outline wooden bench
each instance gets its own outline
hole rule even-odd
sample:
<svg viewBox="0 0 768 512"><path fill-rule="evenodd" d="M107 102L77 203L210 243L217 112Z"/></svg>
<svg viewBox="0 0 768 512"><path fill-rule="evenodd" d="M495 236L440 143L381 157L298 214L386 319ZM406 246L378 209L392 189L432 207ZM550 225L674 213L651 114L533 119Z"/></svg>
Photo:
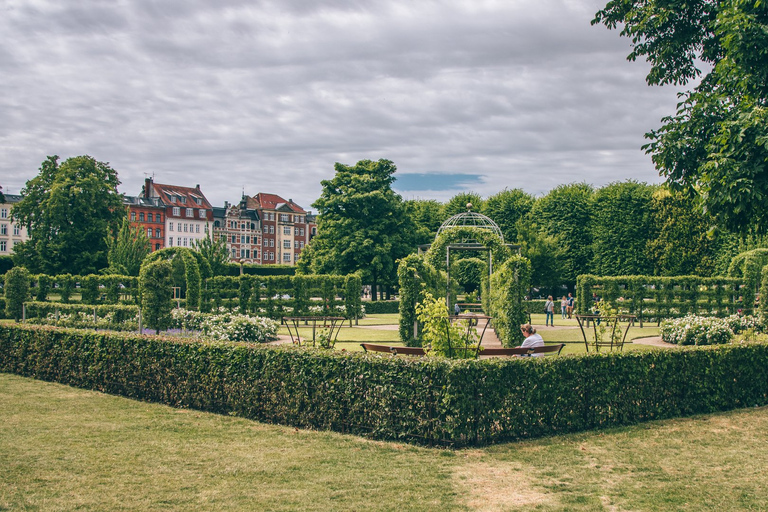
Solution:
<svg viewBox="0 0 768 512"><path fill-rule="evenodd" d="M542 347L536 347L530 348L526 347L502 348L487 348L480 351L479 356L507 357L514 356L531 356L535 354L553 355L558 356L566 344L547 345Z"/></svg>
<svg viewBox="0 0 768 512"><path fill-rule="evenodd" d="M424 348L420 347L391 346L365 343L360 343L365 352L375 352L388 353L394 355L402 354L403 355L424 356L425 354Z"/></svg>

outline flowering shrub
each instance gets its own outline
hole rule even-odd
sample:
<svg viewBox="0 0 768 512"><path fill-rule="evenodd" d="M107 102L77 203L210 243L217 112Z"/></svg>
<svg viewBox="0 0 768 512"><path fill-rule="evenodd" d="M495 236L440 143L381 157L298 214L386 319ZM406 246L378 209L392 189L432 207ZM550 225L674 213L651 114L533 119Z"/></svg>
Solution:
<svg viewBox="0 0 768 512"><path fill-rule="evenodd" d="M233 313L224 307L219 307L215 313L204 313L178 308L172 311L172 328L200 331L204 335L213 339L220 340L258 342L263 342L275 339L280 325L271 319Z"/></svg>
<svg viewBox="0 0 768 512"><path fill-rule="evenodd" d="M760 316L734 314L724 319L727 324L734 334L741 334L750 331L760 333L765 330L764 319Z"/></svg>
<svg viewBox="0 0 768 512"><path fill-rule="evenodd" d="M688 315L684 317L662 322L660 332L664 342L682 345L705 345L722 344L730 342L734 333L729 324L729 319L721 319L709 317L701 317L693 315Z"/></svg>
<svg viewBox="0 0 768 512"><path fill-rule="evenodd" d="M216 340L243 341L260 343L276 339L279 326L274 320L262 317L254 317L238 314L227 313L218 315L208 315L201 325L201 330L204 335Z"/></svg>

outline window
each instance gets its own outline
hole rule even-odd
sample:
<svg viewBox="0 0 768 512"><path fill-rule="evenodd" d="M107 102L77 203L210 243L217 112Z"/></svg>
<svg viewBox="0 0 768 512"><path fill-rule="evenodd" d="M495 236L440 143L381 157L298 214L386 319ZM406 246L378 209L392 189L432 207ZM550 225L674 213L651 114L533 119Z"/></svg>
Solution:
<svg viewBox="0 0 768 512"><path fill-rule="evenodd" d="M298 241L294 241L294 249L298 249L299 247L299 243Z"/></svg>
<svg viewBox="0 0 768 512"><path fill-rule="evenodd" d="M174 225L173 223L169 223L169 231L174 231Z"/></svg>
<svg viewBox="0 0 768 512"><path fill-rule="evenodd" d="M188 239L189 238L185 237L183 239L183 246L186 247L188 246Z"/></svg>
<svg viewBox="0 0 768 512"><path fill-rule="evenodd" d="M170 195L169 198L170 196L170 201L173 203L177 202L176 201L176 196Z"/></svg>
<svg viewBox="0 0 768 512"><path fill-rule="evenodd" d="M148 238L152 238L152 234L153 232L152 228L147 228L147 236Z"/></svg>
<svg viewBox="0 0 768 512"><path fill-rule="evenodd" d="M253 239L253 243L255 244L259 244L259 238L256 236L254 236Z"/></svg>
<svg viewBox="0 0 768 512"><path fill-rule="evenodd" d="M259 255L259 253L257 249L254 249L253 251L253 255L254 259L258 259Z"/></svg>
<svg viewBox="0 0 768 512"><path fill-rule="evenodd" d="M131 221L136 221L136 212L131 212L130 219L131 217Z"/></svg>
<svg viewBox="0 0 768 512"><path fill-rule="evenodd" d="M0 235L7 235L8 233L8 228L7 230L8 225L4 223L5 224L0 224Z"/></svg>
<svg viewBox="0 0 768 512"><path fill-rule="evenodd" d="M162 215L159 213L157 213L156 216L156 222L160 223L161 221L162 223Z"/></svg>
<svg viewBox="0 0 768 512"><path fill-rule="evenodd" d="M286 214L280 214L280 222L290 222L290 215Z"/></svg>
<svg viewBox="0 0 768 512"><path fill-rule="evenodd" d="M283 234L286 235L290 235L291 233L291 228L288 226L284 226L283 230Z"/></svg>
<svg viewBox="0 0 768 512"><path fill-rule="evenodd" d="M205 218L206 216L206 210L204 209L200 209L199 212L199 218Z"/></svg>
<svg viewBox="0 0 768 512"><path fill-rule="evenodd" d="M263 239L263 244L265 247L268 246L268 241L267 239Z"/></svg>
<svg viewBox="0 0 768 512"><path fill-rule="evenodd" d="M186 217L194 217L194 209L190 208L186 208Z"/></svg>
<svg viewBox="0 0 768 512"><path fill-rule="evenodd" d="M299 233L300 236L304 236L305 235L305 231L304 228L300 228Z"/></svg>
<svg viewBox="0 0 768 512"><path fill-rule="evenodd" d="M173 207L172 212L173 216L180 216L180 207Z"/></svg>
<svg viewBox="0 0 768 512"><path fill-rule="evenodd" d="M182 204L186 204L186 198L187 197L181 196L180 195L179 200Z"/></svg>
<svg viewBox="0 0 768 512"><path fill-rule="evenodd" d="M155 231L155 236L156 238L160 238L161 236L161 232L160 228L156 228Z"/></svg>
<svg viewBox="0 0 768 512"><path fill-rule="evenodd" d="M148 222L153 222L153 213L149 213L148 212L147 217Z"/></svg>
<svg viewBox="0 0 768 512"><path fill-rule="evenodd" d="M155 250L159 250L160 248L160 243L156 243L155 246Z"/></svg>
<svg viewBox="0 0 768 512"><path fill-rule="evenodd" d="M240 258L244 258L245 256L245 251L244 249L240 249Z"/></svg>
<svg viewBox="0 0 768 512"><path fill-rule="evenodd" d="M4 208L0 209L0 218L2 218L3 219L8 218L8 210L7 208Z"/></svg>
<svg viewBox="0 0 768 512"><path fill-rule="evenodd" d="M202 199L198 197L195 196L194 199L197 204L200 205L202 204Z"/></svg>
<svg viewBox="0 0 768 512"><path fill-rule="evenodd" d="M302 250L305 246L305 243L306 242L302 241L300 243L300 247Z"/></svg>
<svg viewBox="0 0 768 512"><path fill-rule="evenodd" d="M270 247L274 247L274 243L275 241L274 239L270 239Z"/></svg>
<svg viewBox="0 0 768 512"><path fill-rule="evenodd" d="M232 248L231 251L231 258L235 259L237 257L236 254L236 249Z"/></svg>
<svg viewBox="0 0 768 512"><path fill-rule="evenodd" d="M291 261L291 254L289 253L284 253L283 256L283 260L289 262Z"/></svg>
<svg viewBox="0 0 768 512"><path fill-rule="evenodd" d="M236 243L236 237L235 235L231 235L231 242L232 244Z"/></svg>
<svg viewBox="0 0 768 512"><path fill-rule="evenodd" d="M188 224L186 223L183 224L184 232L188 232Z"/></svg>
<svg viewBox="0 0 768 512"><path fill-rule="evenodd" d="M13 232L14 236L19 236L20 234L20 227L17 225L13 225Z"/></svg>
<svg viewBox="0 0 768 512"><path fill-rule="evenodd" d="M241 238L238 234L238 236L236 236L236 243L239 243L237 244L241 243Z"/></svg>
<svg viewBox="0 0 768 512"><path fill-rule="evenodd" d="M290 249L291 245L291 244L290 240L284 240L283 243L283 248Z"/></svg>
<svg viewBox="0 0 768 512"><path fill-rule="evenodd" d="M177 231L180 232L182 231L182 225L181 223L177 223Z"/></svg>
<svg viewBox="0 0 768 512"><path fill-rule="evenodd" d="M200 233L200 225L198 224L196 225L195 226L195 231L196 233Z"/></svg>
<svg viewBox="0 0 768 512"><path fill-rule="evenodd" d="M140 212L139 216L139 220L142 222L146 221L145 220L145 214L144 212Z"/></svg>
<svg viewBox="0 0 768 512"><path fill-rule="evenodd" d="M181 237L177 237L177 246L181 246Z"/></svg>
<svg viewBox="0 0 768 512"><path fill-rule="evenodd" d="M169 247L173 246L173 237L169 237Z"/></svg>
<svg viewBox="0 0 768 512"><path fill-rule="evenodd" d="M274 234L275 232L275 227L273 226L269 226L269 232L270 234Z"/></svg>
<svg viewBox="0 0 768 512"><path fill-rule="evenodd" d="M7 242L5 241L0 241L0 252L7 252Z"/></svg>

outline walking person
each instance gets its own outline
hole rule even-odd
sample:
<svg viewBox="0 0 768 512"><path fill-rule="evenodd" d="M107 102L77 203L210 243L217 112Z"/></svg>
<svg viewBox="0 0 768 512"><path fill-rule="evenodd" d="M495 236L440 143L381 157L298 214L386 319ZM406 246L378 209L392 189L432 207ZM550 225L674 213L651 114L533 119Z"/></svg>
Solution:
<svg viewBox="0 0 768 512"><path fill-rule="evenodd" d="M550 294L545 304L545 312L546 316L545 321L545 326L550 326L548 325L554 326L554 305L553 298Z"/></svg>
<svg viewBox="0 0 768 512"><path fill-rule="evenodd" d="M561 315L562 319L566 319L567 303L568 302L566 296L562 296L561 303Z"/></svg>
<svg viewBox="0 0 768 512"><path fill-rule="evenodd" d="M567 306L567 315L568 319L571 319L573 313L575 300L574 299L572 293L568 293Z"/></svg>

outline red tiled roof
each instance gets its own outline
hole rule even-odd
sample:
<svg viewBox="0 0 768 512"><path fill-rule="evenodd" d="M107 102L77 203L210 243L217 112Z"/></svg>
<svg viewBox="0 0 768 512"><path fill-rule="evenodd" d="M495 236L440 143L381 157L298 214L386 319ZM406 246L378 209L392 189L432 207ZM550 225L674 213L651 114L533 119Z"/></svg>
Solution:
<svg viewBox="0 0 768 512"><path fill-rule="evenodd" d="M284 204L294 212L304 214L307 212L298 205L292 202L287 201L283 198L275 194L261 193L257 193L256 195L247 197L247 208L260 209L275 210Z"/></svg>
<svg viewBox="0 0 768 512"><path fill-rule="evenodd" d="M152 183L154 194L160 197L168 205L182 205L188 207L200 206L211 210L212 206L199 188L194 188L156 183ZM186 197L186 203L181 203L177 200L172 202L170 198L171 194L178 197ZM194 198L200 198L202 203L198 205Z"/></svg>

